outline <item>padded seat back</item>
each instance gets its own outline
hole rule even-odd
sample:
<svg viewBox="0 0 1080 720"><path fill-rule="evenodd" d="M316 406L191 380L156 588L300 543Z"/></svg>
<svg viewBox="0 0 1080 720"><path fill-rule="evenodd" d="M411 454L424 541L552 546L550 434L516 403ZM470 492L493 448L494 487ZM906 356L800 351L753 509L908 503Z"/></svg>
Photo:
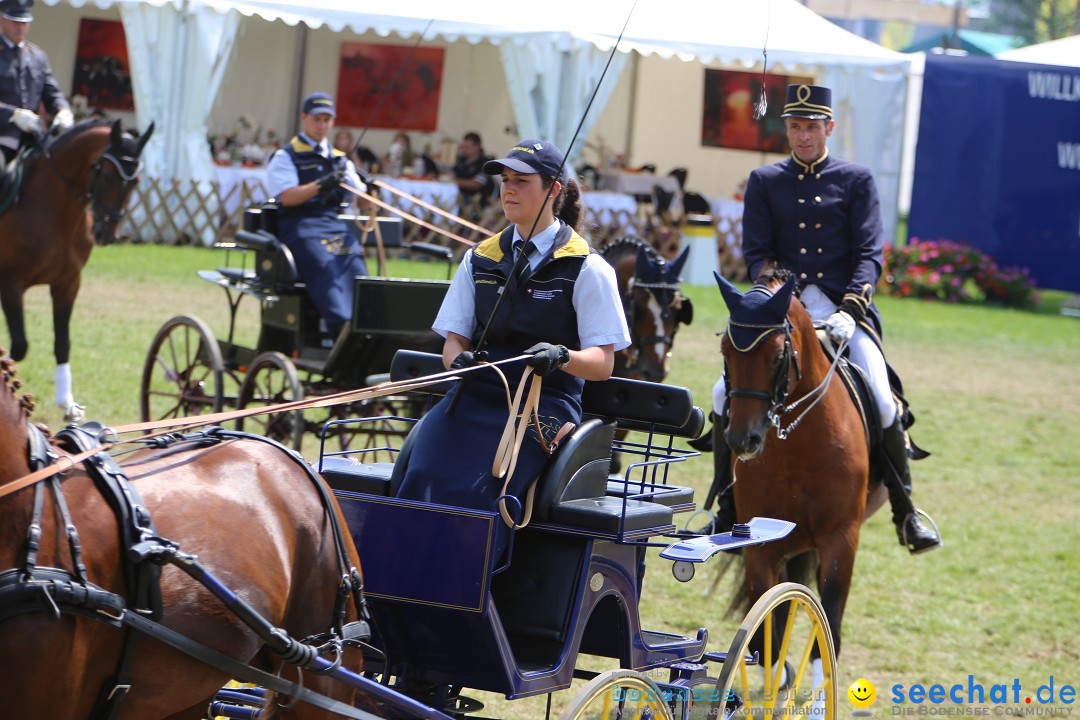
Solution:
<svg viewBox="0 0 1080 720"><path fill-rule="evenodd" d="M534 504L534 516L540 520L548 520L552 506L564 501L604 496L611 460L611 450L616 424L593 418L583 422L564 440L537 482Z"/></svg>

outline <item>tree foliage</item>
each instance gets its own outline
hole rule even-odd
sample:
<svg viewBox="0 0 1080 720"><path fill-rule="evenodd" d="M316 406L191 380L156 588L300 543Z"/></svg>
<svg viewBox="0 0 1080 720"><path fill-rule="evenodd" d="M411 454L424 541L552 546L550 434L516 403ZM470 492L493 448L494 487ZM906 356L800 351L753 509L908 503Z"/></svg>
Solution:
<svg viewBox="0 0 1080 720"><path fill-rule="evenodd" d="M989 16L985 25L987 31L1009 34L1022 38L1027 45L1069 36L1080 32L1080 5L1077 0L993 0L989 4Z"/></svg>

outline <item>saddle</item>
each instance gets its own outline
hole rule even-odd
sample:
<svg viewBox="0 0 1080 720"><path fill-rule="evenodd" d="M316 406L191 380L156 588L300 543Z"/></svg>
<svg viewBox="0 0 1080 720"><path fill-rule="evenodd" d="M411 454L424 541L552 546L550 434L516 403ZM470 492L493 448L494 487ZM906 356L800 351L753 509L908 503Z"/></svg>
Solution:
<svg viewBox="0 0 1080 720"><path fill-rule="evenodd" d="M17 203L25 178L25 172L26 162L35 151L33 147L25 146L20 149L15 157L7 165L0 176L0 215L4 214L13 204Z"/></svg>
<svg viewBox="0 0 1080 720"><path fill-rule="evenodd" d="M881 425L877 400L870 388L870 382L864 370L842 355L837 366L837 375L842 379L852 401L858 410L863 424L872 471L871 482L884 479L875 459L880 457L881 444L884 429ZM891 366L887 366L891 390L899 411L901 424L906 431L914 422L914 417L902 392L902 386L898 376ZM818 328L817 334L823 350L828 357L835 360L837 348L824 329ZM908 436L908 459L917 460L928 457L930 453L918 447Z"/></svg>

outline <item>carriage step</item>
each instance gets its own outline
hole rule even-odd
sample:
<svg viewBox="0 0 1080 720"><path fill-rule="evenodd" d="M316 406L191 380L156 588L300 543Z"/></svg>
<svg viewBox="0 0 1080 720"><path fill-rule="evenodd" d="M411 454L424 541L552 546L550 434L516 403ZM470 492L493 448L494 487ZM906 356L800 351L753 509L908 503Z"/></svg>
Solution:
<svg viewBox="0 0 1080 720"><path fill-rule="evenodd" d="M672 509L658 503L612 497L597 497L559 502L552 505L548 518L552 523L614 534L655 528L659 530L672 524Z"/></svg>

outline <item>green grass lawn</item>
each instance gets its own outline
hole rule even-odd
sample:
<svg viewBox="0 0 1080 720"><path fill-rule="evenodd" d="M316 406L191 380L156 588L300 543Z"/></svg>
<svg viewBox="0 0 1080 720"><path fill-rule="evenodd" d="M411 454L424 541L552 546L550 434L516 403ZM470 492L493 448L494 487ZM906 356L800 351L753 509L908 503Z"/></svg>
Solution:
<svg viewBox="0 0 1080 720"><path fill-rule="evenodd" d="M1055 314L882 298L878 302L885 319L887 356L900 373L917 419L912 436L934 455L914 465L915 500L938 521L947 546L927 555L911 557L898 545L886 510L864 525L845 622L839 682L842 691L862 676L877 686L876 716L887 716L892 685L966 683L969 674L986 687L1017 681L1031 692L1054 677L1056 685L1080 685L1080 397L1076 372L1080 346L1080 320ZM85 272L73 323L75 396L87 406L88 416L114 425L137 421L139 377L154 333L170 316L186 312L201 317L220 338L228 330L228 310L223 291L197 278L194 271L223 264L222 251L156 246L116 246L96 249ZM709 627L712 649L724 650L739 620L725 615L732 577L723 578L714 594L709 567L688 585L673 581L668 563L654 557L648 571L642 609L647 627L681 633ZM689 387L704 406L721 365L717 333L727 315L716 288L685 288L695 305L695 324L679 332L669 382ZM52 399L51 319L46 288L35 288L27 296L31 351L20 372L38 399L36 417L56 429L61 423ZM704 455L678 467L677 481L694 486L702 499L710 479L712 457ZM248 300L238 316L239 340L254 342L259 309ZM428 264L396 264L393 273L445 277L445 268ZM512 717L537 717L536 705L502 713ZM841 714L850 711L841 692Z"/></svg>

